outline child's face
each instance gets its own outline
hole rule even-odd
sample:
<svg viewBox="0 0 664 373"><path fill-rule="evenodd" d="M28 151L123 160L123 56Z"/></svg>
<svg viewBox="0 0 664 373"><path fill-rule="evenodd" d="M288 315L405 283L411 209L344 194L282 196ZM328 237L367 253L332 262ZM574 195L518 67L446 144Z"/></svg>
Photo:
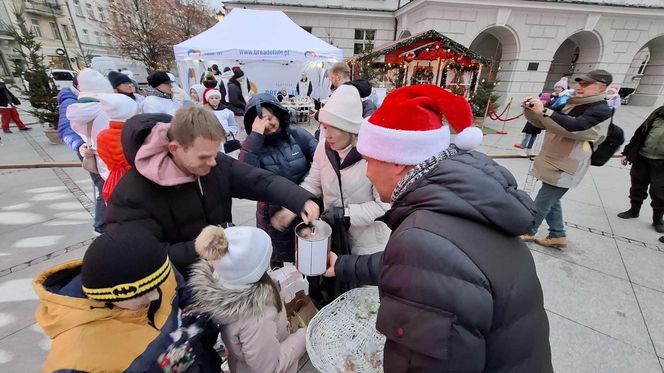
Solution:
<svg viewBox="0 0 664 373"><path fill-rule="evenodd" d="M190 91L190 95L191 99L195 102L199 102L200 100L200 98L197 91L195 89L191 89Z"/></svg>
<svg viewBox="0 0 664 373"><path fill-rule="evenodd" d="M211 106L216 107L218 106L221 100L222 99L218 96L213 96L209 98L208 101L209 102Z"/></svg>
<svg viewBox="0 0 664 373"><path fill-rule="evenodd" d="M157 289L154 289L149 292L139 297L117 302L113 302L113 305L124 309L131 310L138 310L142 308L146 308L153 301L159 299L159 293Z"/></svg>
<svg viewBox="0 0 664 373"><path fill-rule="evenodd" d="M554 88L554 92L559 93L563 92L565 90L561 87L557 86L555 87Z"/></svg>

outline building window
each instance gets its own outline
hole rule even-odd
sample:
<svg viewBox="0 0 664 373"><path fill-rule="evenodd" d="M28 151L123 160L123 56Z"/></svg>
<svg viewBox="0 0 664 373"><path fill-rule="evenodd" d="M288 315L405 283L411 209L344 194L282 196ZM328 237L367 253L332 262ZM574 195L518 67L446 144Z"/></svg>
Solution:
<svg viewBox="0 0 664 373"><path fill-rule="evenodd" d="M95 19L95 16L93 8L91 4L86 4L86 7L88 18L93 19Z"/></svg>
<svg viewBox="0 0 664 373"><path fill-rule="evenodd" d="M79 0L73 0L75 10L75 14L78 16L82 17L83 15L83 13L81 5Z"/></svg>
<svg viewBox="0 0 664 373"><path fill-rule="evenodd" d="M52 22L49 22L50 28L51 26L51 30L53 37L53 39L60 39L60 34L56 23Z"/></svg>
<svg viewBox="0 0 664 373"><path fill-rule="evenodd" d="M312 26L301 26L301 28L310 33L312 33Z"/></svg>
<svg viewBox="0 0 664 373"><path fill-rule="evenodd" d="M90 38L89 33L87 29L83 29L82 31L83 37L83 41L86 43L90 43Z"/></svg>
<svg viewBox="0 0 664 373"><path fill-rule="evenodd" d="M63 35L64 35L65 40L70 41L72 40L71 37L70 31L68 26L63 24L64 25L61 25Z"/></svg>
<svg viewBox="0 0 664 373"><path fill-rule="evenodd" d="M103 45L103 41L100 36L100 35L101 34L97 31L94 32L95 38L95 40L93 40L93 43L101 45L102 43Z"/></svg>
<svg viewBox="0 0 664 373"><path fill-rule="evenodd" d="M366 29L355 29L355 33L354 52L355 54L364 52L369 51L373 49L374 45L375 34L376 30Z"/></svg>
<svg viewBox="0 0 664 373"><path fill-rule="evenodd" d="M650 59L650 55L646 55L646 57L642 62L639 67L637 73L638 75L642 75L644 74L647 67Z"/></svg>
<svg viewBox="0 0 664 373"><path fill-rule="evenodd" d="M98 7L98 12L99 18L101 21L105 21L106 19L104 12L104 9L102 7Z"/></svg>
<svg viewBox="0 0 664 373"><path fill-rule="evenodd" d="M36 37L41 38L43 37L39 23L37 19L31 19L31 21L32 27L31 25L32 31Z"/></svg>

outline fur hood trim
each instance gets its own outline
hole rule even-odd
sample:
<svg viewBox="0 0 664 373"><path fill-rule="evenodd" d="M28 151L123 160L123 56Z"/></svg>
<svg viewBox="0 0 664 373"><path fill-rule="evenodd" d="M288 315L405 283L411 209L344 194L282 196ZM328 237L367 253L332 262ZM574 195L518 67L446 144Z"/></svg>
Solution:
<svg viewBox="0 0 664 373"><path fill-rule="evenodd" d="M262 283L255 283L246 288L238 289L233 289L225 287L220 283L211 265L203 260L201 260L191 266L189 285L192 291L194 300L192 307L197 312L207 313L214 321L221 324L241 318L261 315L267 307L274 302L273 288L268 284Z"/></svg>

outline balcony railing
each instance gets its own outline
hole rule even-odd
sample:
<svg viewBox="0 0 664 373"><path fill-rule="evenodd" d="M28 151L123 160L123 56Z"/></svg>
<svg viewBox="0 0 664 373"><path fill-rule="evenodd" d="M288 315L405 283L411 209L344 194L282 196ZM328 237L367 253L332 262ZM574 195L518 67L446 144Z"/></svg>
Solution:
<svg viewBox="0 0 664 373"><path fill-rule="evenodd" d="M35 13L43 15L64 15L64 8L60 5L58 1L50 0L25 0L24 3L25 7L25 11L31 13Z"/></svg>

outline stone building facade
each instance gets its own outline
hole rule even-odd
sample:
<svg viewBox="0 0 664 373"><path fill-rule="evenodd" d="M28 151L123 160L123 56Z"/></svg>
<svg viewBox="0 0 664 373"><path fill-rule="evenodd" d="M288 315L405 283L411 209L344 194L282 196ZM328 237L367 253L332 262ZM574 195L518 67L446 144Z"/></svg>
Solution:
<svg viewBox="0 0 664 373"><path fill-rule="evenodd" d="M517 99L551 89L554 83L563 75L574 76L598 67L613 72L615 82L636 90L629 104L650 106L664 103L664 0L570 0L548 1L526 0L476 0L471 2L463 0L331 0L323 1L301 0L253 0L249 2L240 1L225 2L227 8L240 7L283 10L297 23L317 36L343 49L345 56L349 57L363 48L375 46L402 37L433 29L495 61L493 68L497 78L501 83L497 88L504 99Z"/></svg>

